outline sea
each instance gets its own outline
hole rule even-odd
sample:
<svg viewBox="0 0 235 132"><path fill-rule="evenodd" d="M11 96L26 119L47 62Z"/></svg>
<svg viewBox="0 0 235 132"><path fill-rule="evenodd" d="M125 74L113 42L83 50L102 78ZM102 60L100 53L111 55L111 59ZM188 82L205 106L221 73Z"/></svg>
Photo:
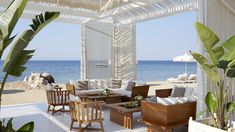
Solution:
<svg viewBox="0 0 235 132"><path fill-rule="evenodd" d="M21 77L9 77L7 81L22 81L25 77L30 75L32 71L33 72L40 72L38 73L46 72L52 75L57 83L65 83L70 81L71 80L76 80L80 79L80 61L30 61L26 64L27 68L26 71L23 73ZM148 61L144 60L146 61L138 61L137 66L137 80L140 81L163 81L167 79L168 78L173 77L178 78L176 77L180 74L185 73L185 64L184 62L162 61ZM196 62L188 62L187 65L187 72L188 74L192 74L196 73L197 69L197 65ZM2 80L4 72L1 72L0 82ZM0 65L1 63L1 70L2 68L3 63L1 60Z"/></svg>

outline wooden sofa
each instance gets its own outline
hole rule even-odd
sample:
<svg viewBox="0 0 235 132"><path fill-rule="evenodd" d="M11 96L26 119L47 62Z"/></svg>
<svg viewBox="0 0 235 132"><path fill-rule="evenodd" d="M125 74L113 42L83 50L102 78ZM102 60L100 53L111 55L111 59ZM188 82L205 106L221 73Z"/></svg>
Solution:
<svg viewBox="0 0 235 132"><path fill-rule="evenodd" d="M111 90L115 93L117 93L123 95L122 100L121 98L122 102L130 101L131 100L133 101L135 97L136 96L140 95L144 97L145 99L148 95L149 87L148 85L143 85L141 86L136 86L132 87L132 90L130 91L125 90L120 88L121 89L115 88L117 89L109 89ZM66 90L70 91L70 93L75 95L82 96L86 95L88 92L89 94L93 92L95 93L98 93L104 89L97 89L99 90L98 92L96 88L94 91L92 90L84 90L84 91L82 90L78 92L83 92L85 93L77 94L76 93L75 86L71 84L67 83L66 86Z"/></svg>
<svg viewBox="0 0 235 132"><path fill-rule="evenodd" d="M147 131L150 132L172 132L172 129L175 127L188 124L189 117L193 117L195 120L196 112L196 102L189 102L181 104L167 105L163 105L158 103L143 101L141 102L142 110L142 120L147 126Z"/></svg>
<svg viewBox="0 0 235 132"><path fill-rule="evenodd" d="M176 126L187 125L188 123L189 117L193 117L194 120L196 116L196 101L192 102L188 102L180 104L166 105L161 104L159 103L147 101L143 101L141 102L142 112L142 120L147 126L147 131L150 132L172 132L173 128L178 127ZM157 97L165 98L171 95L171 93L172 89L163 89L159 90L155 91Z"/></svg>

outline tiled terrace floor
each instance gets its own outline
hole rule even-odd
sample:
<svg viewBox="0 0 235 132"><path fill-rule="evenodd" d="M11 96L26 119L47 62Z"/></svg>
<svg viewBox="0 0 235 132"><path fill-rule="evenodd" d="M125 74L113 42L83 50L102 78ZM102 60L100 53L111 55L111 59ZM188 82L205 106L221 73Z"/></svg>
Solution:
<svg viewBox="0 0 235 132"><path fill-rule="evenodd" d="M34 121L35 123L35 132L64 132L69 131L70 119L70 115L68 112L64 113L58 112L60 113L56 113L53 117L50 113L49 115L46 111L47 109L47 104L43 103L37 103L33 104L26 104L10 106L2 106L2 108L0 114L0 118L7 118L14 117L13 123L15 128L19 128L21 125L27 123L25 122ZM141 116L140 113L135 113L134 116L134 126L133 130L123 128L123 127L110 121L109 108L105 106L104 111L104 126L105 132L144 132L146 131L146 127L142 124L137 121ZM100 127L98 123L96 124L92 124L93 127ZM180 129L176 131L183 131L180 127ZM75 128L74 131L78 131Z"/></svg>
<svg viewBox="0 0 235 132"><path fill-rule="evenodd" d="M35 123L35 132L60 132L69 131L70 120L70 116L69 112L65 112L65 113L60 112L56 113L53 117L50 113L49 115L46 111L47 109L47 104L43 103L37 103L33 104L26 104L11 106L3 106L0 113L0 118L5 118L14 117L13 124L14 122L14 127L19 128L20 126L21 125L27 123L25 122L34 121ZM140 113L135 113L134 116L134 129L132 130L126 129L110 121L109 116L109 110L106 106L106 108L104 108L104 126L105 132L142 132L146 131L146 129L144 125L137 122L138 118L140 118ZM98 127L99 129L100 125L95 123L91 125L94 127ZM73 130L76 131L76 129Z"/></svg>

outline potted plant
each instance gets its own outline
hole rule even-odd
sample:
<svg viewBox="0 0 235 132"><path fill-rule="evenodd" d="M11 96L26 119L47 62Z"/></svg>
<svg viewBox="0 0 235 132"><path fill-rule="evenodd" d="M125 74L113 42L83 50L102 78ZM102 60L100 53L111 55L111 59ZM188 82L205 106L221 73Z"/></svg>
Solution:
<svg viewBox="0 0 235 132"><path fill-rule="evenodd" d="M144 96L139 95L137 96L135 96L135 100L137 101L138 106L141 106L141 100L145 99L142 97Z"/></svg>
<svg viewBox="0 0 235 132"><path fill-rule="evenodd" d="M190 52L194 58L198 63L207 76L212 86L207 94L205 98L205 103L207 107L208 113L211 117L203 122L209 125L205 130L201 125L197 131L203 130L204 132L209 131L215 130L222 131L227 131L232 129L232 125L229 119L229 115L234 111L235 107L235 101L229 102L228 99L228 91L230 87L232 81L235 76L235 36L230 37L229 39L222 43L218 45L219 40L220 40L218 36L211 30L206 26L200 23L196 23L196 29L199 37L203 44L204 49L206 53L205 57L201 54L194 52ZM195 131L194 128L197 129L196 126L190 126L190 120L189 125L189 131ZM208 127L213 127L215 128L208 129Z"/></svg>
<svg viewBox="0 0 235 132"><path fill-rule="evenodd" d="M31 58L32 57L35 50L30 50L26 49L31 40L35 37L38 32L40 31L48 24L58 17L61 14L58 12L45 12L45 14L42 14L36 15L34 19L32 19L32 24L31 24L29 29L26 29L23 33L18 36L16 35L12 35L14 28L22 14L24 10L27 3L27 0L13 0L9 6L6 9L0 16L0 59L2 59L2 56L6 48L10 46L11 44L10 51L5 59L3 66L3 75L4 73L3 79L0 84L0 109L1 107L1 99L3 90L8 77L9 76L19 77L26 69L25 65ZM12 122L12 117L6 124L5 121L6 120L0 121L0 131L7 132L21 131L28 132L32 132L34 127L34 122L30 122L22 126L20 129L16 130L13 129Z"/></svg>

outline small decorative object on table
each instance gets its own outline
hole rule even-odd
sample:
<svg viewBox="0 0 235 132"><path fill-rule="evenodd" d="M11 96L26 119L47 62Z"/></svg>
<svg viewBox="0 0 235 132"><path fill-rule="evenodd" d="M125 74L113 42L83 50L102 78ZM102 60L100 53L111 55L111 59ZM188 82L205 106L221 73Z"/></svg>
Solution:
<svg viewBox="0 0 235 132"><path fill-rule="evenodd" d="M137 96L135 96L135 100L137 101L138 106L141 106L141 100L143 100L143 96L139 95Z"/></svg>
<svg viewBox="0 0 235 132"><path fill-rule="evenodd" d="M123 106L127 108L132 108L139 107L137 106L139 105L134 102L129 102L123 105Z"/></svg>
<svg viewBox="0 0 235 132"><path fill-rule="evenodd" d="M111 91L109 89L105 89L98 94L101 96L109 96Z"/></svg>

